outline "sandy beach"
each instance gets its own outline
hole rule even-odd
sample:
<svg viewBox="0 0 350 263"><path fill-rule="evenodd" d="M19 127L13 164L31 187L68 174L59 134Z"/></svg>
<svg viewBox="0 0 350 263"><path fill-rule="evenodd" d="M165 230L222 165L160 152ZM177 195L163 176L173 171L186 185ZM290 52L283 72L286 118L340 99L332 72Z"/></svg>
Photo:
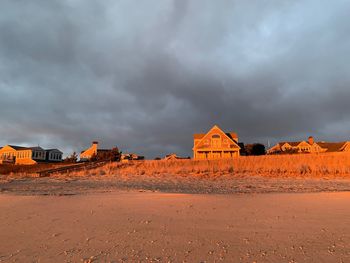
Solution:
<svg viewBox="0 0 350 263"><path fill-rule="evenodd" d="M0 262L6 262L350 262L350 211L349 207L350 193L346 192L330 193L278 193L215 195L168 193L134 191L112 191L108 193L93 193L84 195L28 196L9 194L0 194Z"/></svg>

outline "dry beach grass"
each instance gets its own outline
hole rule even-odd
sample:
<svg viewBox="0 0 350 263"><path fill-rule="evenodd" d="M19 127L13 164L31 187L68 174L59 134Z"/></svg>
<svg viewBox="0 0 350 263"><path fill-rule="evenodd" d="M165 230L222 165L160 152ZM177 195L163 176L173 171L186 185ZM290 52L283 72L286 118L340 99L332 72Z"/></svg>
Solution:
<svg viewBox="0 0 350 263"><path fill-rule="evenodd" d="M218 193L222 194L239 193L293 192L346 191L350 191L350 156L345 154L322 154L318 155L292 155L274 156L242 157L231 160L198 161L194 160L150 161L135 161L127 163L109 163L101 167L66 173L51 174L48 178L32 178L36 174L18 174L14 173L1 176L0 181L0 192L8 192L26 194L46 194L53 195L76 194L91 192L103 192L121 189L126 190L130 189L185 193Z"/></svg>
<svg viewBox="0 0 350 263"><path fill-rule="evenodd" d="M350 154L336 153L338 154L321 154L315 155L311 154L295 155L274 155L241 157L233 159L204 161L206 160L171 160L137 161L126 163L113 163L89 172L102 175L115 175L115 174L127 176L144 175L152 176L163 175L177 175L206 177L227 176L242 176L249 175L253 176L282 177L301 177L323 178L350 177ZM83 176L87 173L83 171L75 174Z"/></svg>

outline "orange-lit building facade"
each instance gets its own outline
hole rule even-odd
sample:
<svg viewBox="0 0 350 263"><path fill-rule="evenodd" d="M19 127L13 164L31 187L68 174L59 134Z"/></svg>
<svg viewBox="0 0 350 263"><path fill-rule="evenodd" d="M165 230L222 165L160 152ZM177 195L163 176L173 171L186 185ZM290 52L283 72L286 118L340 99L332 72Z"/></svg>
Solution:
<svg viewBox="0 0 350 263"><path fill-rule="evenodd" d="M83 161L89 161L92 157L102 155L108 153L110 153L114 150L112 149L101 149L99 148L99 144L97 141L93 141L91 147L87 149L82 151L80 154L80 160ZM113 148L117 150L118 150L117 146L116 148Z"/></svg>
<svg viewBox="0 0 350 263"><path fill-rule="evenodd" d="M203 134L194 134L193 158L197 160L220 159L225 159L232 158L240 156L240 147L238 144L238 137L236 133L232 132L226 133L215 124L207 133Z"/></svg>
<svg viewBox="0 0 350 263"><path fill-rule="evenodd" d="M45 150L39 146L35 147L26 147L11 145L6 145L0 149L0 163L7 163L24 164L28 165L35 164L39 162L58 162L62 161L62 157L63 153L56 149Z"/></svg>

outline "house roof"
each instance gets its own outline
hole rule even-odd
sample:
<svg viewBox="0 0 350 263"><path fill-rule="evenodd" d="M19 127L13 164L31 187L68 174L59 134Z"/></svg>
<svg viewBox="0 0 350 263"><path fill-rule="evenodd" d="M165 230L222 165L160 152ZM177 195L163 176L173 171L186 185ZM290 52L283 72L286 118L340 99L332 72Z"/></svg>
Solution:
<svg viewBox="0 0 350 263"><path fill-rule="evenodd" d="M24 150L32 150L49 151L57 151L63 153L63 152L59 151L61 150L55 149L48 149L46 150L39 146L30 147L26 147L13 145L6 145L12 148L17 151ZM0 147L1 150L4 147Z"/></svg>
<svg viewBox="0 0 350 263"><path fill-rule="evenodd" d="M55 148L53 149L47 149L45 150L46 152L57 151L61 153L63 153L63 152Z"/></svg>
<svg viewBox="0 0 350 263"><path fill-rule="evenodd" d="M343 147L347 142L317 142L315 143L321 147L321 148L326 149L327 149L326 152L337 152L341 151ZM299 144L303 142L304 141L300 141L298 142L280 142L279 145L280 147L287 143L293 147L295 147L299 145ZM306 143L308 143L307 141Z"/></svg>
<svg viewBox="0 0 350 263"><path fill-rule="evenodd" d="M7 145L10 147L16 150L28 150L31 148L19 146L13 145Z"/></svg>
<svg viewBox="0 0 350 263"><path fill-rule="evenodd" d="M41 147L39 146L35 146L33 147L26 147L29 149L34 150L38 150L43 151L45 150Z"/></svg>
<svg viewBox="0 0 350 263"><path fill-rule="evenodd" d="M302 141L298 141L300 142L282 142L278 143L281 145L279 146L282 146L287 143L288 144L292 146L293 147L295 147L299 145Z"/></svg>
<svg viewBox="0 0 350 263"><path fill-rule="evenodd" d="M238 137L237 133L233 132L229 132L231 133L224 133L231 139L236 140L237 139L238 141Z"/></svg>
<svg viewBox="0 0 350 263"><path fill-rule="evenodd" d="M238 137L237 133L233 132L229 132L231 133L224 133L231 139L237 139ZM193 135L194 139L201 139L207 134L200 133L202 134L195 134Z"/></svg>
<svg viewBox="0 0 350 263"><path fill-rule="evenodd" d="M230 135L234 138L238 138L238 134L234 132L230 132Z"/></svg>
<svg viewBox="0 0 350 263"><path fill-rule="evenodd" d="M97 149L97 152L108 152L112 151L112 149Z"/></svg>
<svg viewBox="0 0 350 263"><path fill-rule="evenodd" d="M317 144L321 147L325 149L327 149L326 153L327 152L336 152L341 151L341 148L347 143L345 142L317 142Z"/></svg>
<svg viewBox="0 0 350 263"><path fill-rule="evenodd" d="M232 132L230 133L225 133L221 128L216 125L215 125L205 134L194 134L194 139L200 139L199 143L195 146L193 147L198 148L204 148L199 146L206 136L214 129L218 129L220 133L227 137L230 140L238 147L235 148L239 148L241 147L237 144L238 138L237 134Z"/></svg>
<svg viewBox="0 0 350 263"><path fill-rule="evenodd" d="M97 153L107 152L111 152L113 150L111 149L97 149ZM82 153L81 154L87 151L88 150L84 150L80 152Z"/></svg>

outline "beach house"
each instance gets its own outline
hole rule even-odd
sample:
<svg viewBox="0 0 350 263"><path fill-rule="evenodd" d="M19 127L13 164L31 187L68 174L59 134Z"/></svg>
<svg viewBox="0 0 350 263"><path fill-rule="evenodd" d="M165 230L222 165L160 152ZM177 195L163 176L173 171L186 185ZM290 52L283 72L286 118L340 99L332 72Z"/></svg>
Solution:
<svg viewBox="0 0 350 263"><path fill-rule="evenodd" d="M238 143L238 135L233 132L225 133L221 128L215 125L206 133L194 134L193 137L194 142L193 151L193 158L197 160L216 159L220 159L231 158L240 156L240 150L241 148Z"/></svg>

